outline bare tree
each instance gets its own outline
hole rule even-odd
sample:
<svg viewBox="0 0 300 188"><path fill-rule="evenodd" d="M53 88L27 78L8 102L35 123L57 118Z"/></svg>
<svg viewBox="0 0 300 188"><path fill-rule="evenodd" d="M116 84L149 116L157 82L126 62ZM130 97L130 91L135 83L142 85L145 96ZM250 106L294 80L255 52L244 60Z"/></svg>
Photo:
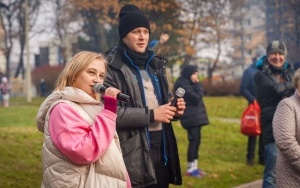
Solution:
<svg viewBox="0 0 300 188"><path fill-rule="evenodd" d="M211 63L208 70L208 77L211 78L217 66L220 61L220 55L222 52L222 43L226 40L228 31L226 27L228 23L229 13L228 7L230 3L226 0L204 0L200 1L196 0L189 0L182 2L182 20L184 29L183 34L184 38L181 40L183 41L186 54L184 58L184 62L188 63L197 56L197 52L205 48L211 47L216 52L212 62Z"/></svg>
<svg viewBox="0 0 300 188"><path fill-rule="evenodd" d="M59 42L58 45L62 50L63 63L66 63L72 56L72 44L74 43L75 39L75 38L80 32L82 28L82 20L79 13L76 10L73 5L69 1L63 0L56 0L52 2L54 13L56 15L54 18L54 28L56 35L57 38Z"/></svg>
<svg viewBox="0 0 300 188"><path fill-rule="evenodd" d="M110 32L112 31L116 31L118 18L118 10L120 9L121 5L118 0L102 1L95 0L91 0L87 2L85 1L83 2L79 0L72 0L71 3L75 11L81 16L83 24L82 33L85 34L85 38L81 38L82 40L86 39L88 40L84 41L89 43L89 50L100 51L107 50L111 46L112 42L115 43L115 40L108 40L112 35L114 39L117 38L117 32Z"/></svg>
<svg viewBox="0 0 300 188"><path fill-rule="evenodd" d="M3 28L4 32L4 52L6 60L6 75L9 79L10 77L10 57L13 46L13 39L17 37L18 35L13 24L16 21L17 17L17 9L18 9L17 5L17 1L7 4L1 3L0 19L1 23L1 27Z"/></svg>
<svg viewBox="0 0 300 188"><path fill-rule="evenodd" d="M35 23L36 23L37 17L39 12L38 12L41 1L42 0L34 0L28 1L28 3L29 15L26 15L25 14L25 5L23 0L19 0L16 4L17 8L18 6L17 13L17 22L19 27L18 28L18 35L20 46L20 51L19 62L14 77L16 78L21 74L23 79L25 77L24 60L23 58L24 52L26 38L25 40L25 22L26 16L30 17L29 18L29 28L32 28Z"/></svg>
<svg viewBox="0 0 300 188"><path fill-rule="evenodd" d="M25 43L25 23L24 4L24 0L16 0L12 1L1 2L2 8L0 13L0 17L1 25L4 30L4 36L5 34L4 43L4 49L6 61L6 68L7 66L6 73L7 77L10 78L11 53L14 46L14 40L19 40L20 46L20 52L19 61L16 73L15 72L15 77L18 77L19 74L22 73L24 78L24 65L23 58ZM33 0L29 1L30 11L30 16L31 26L35 23L37 10L39 6L40 0Z"/></svg>

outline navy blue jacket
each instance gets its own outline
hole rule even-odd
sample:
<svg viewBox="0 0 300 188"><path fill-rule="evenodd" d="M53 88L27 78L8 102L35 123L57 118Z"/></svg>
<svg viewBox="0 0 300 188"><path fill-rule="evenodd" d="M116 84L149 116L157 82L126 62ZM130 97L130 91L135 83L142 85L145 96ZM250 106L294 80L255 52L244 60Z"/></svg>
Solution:
<svg viewBox="0 0 300 188"><path fill-rule="evenodd" d="M258 70L255 65L256 65L256 61L254 60L252 64L244 71L241 82L240 89L240 94L244 96L247 100L249 104L254 102L253 101L256 99L255 85L254 80L254 76Z"/></svg>

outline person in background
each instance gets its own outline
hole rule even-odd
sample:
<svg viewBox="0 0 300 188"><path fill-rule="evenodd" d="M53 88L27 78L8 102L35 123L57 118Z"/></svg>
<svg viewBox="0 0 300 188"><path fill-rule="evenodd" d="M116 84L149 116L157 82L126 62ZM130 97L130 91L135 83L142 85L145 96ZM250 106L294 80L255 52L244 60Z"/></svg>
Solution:
<svg viewBox="0 0 300 188"><path fill-rule="evenodd" d="M42 78L40 81L40 87L41 97L45 97L46 95L46 90L47 86L46 88L46 83L44 79Z"/></svg>
<svg viewBox="0 0 300 188"><path fill-rule="evenodd" d="M11 86L8 81L7 77L2 77L1 81L2 81L0 85L0 90L2 98L2 106L7 107L9 107L10 96Z"/></svg>
<svg viewBox="0 0 300 188"><path fill-rule="evenodd" d="M119 25L118 29L120 38L118 46L114 47L106 52L106 56L109 62L107 77L104 82L104 86L118 88L125 94L131 97L131 101L127 103L122 102L118 103L117 131L119 136L124 159L130 178L133 187L162 188L167 188L170 183L178 185L182 185L182 181L177 144L171 121L178 118L184 113L185 103L183 98L177 99L177 107L171 106L169 100L169 90L165 70L166 65L162 58L155 56L153 52L148 49L149 36L151 31L149 20L139 8L133 5L125 5L120 9L119 18Z"/></svg>
<svg viewBox="0 0 300 188"><path fill-rule="evenodd" d="M292 188L300 187L300 91L300 70L298 69L295 73L293 79L293 86L296 91L291 97L283 99L279 104L275 112L273 120L273 131L276 145L278 149L278 155L276 163L276 188L281 188L294 187Z"/></svg>
<svg viewBox="0 0 300 188"><path fill-rule="evenodd" d="M96 94L93 89L94 84L98 83L102 84L106 74L107 61L103 55L93 52L83 51L76 54L65 67L57 80L55 91L47 97L40 107L36 116L37 126L38 130L44 134L44 140L42 156L43 166L43 174L42 187L52 188L65 187L104 187L131 188L131 183L123 159L118 136L116 132L116 116L117 101L116 97L120 90L111 87L106 89L102 99L103 103L96 99Z"/></svg>
<svg viewBox="0 0 300 188"><path fill-rule="evenodd" d="M170 37L168 32L164 31L164 32L160 34L159 40L156 39L151 41L149 44L149 49L153 50L156 54L157 55L161 55L163 50L163 45L168 41Z"/></svg>
<svg viewBox="0 0 300 188"><path fill-rule="evenodd" d="M201 132L202 126L210 124L207 116L206 109L203 99L204 94L202 85L199 81L199 76L198 67L193 65L184 65L181 72L181 76L176 80L174 88L174 92L180 87L184 89L185 93L183 97L186 103L186 109L184 115L180 119L181 124L187 131L188 141L189 141L187 153L187 158L188 164L186 174L185 175L200 178L207 174L198 167L199 150L201 142Z"/></svg>
<svg viewBox="0 0 300 188"><path fill-rule="evenodd" d="M300 68L300 61L296 61L298 62L294 62L293 67L294 71L295 71Z"/></svg>
<svg viewBox="0 0 300 188"><path fill-rule="evenodd" d="M274 138L272 124L273 117L277 106L282 99L290 96L294 93L294 89L292 86L292 79L294 72L290 64L286 62L286 58L287 52L285 44L279 41L272 41L268 46L266 52L266 56L261 57L257 62L256 66L259 71L256 73L254 78L257 97L258 102L261 108L261 112L260 119L262 130L264 142L264 151L265 167L263 177L263 188L271 188L275 187L276 183L276 175L275 170L277 154L277 149Z"/></svg>
<svg viewBox="0 0 300 188"><path fill-rule="evenodd" d="M256 97L254 81L254 76L257 71L258 71L255 65L257 61L261 56L265 55L265 48L261 46L257 46L259 47L256 50L256 55L252 60L252 64L246 69L245 70L243 74L240 87L240 91L241 95L245 97L248 102L248 105L252 104L257 98ZM248 136L247 150L246 159L247 160L246 164L250 166L254 165L255 152L257 136ZM265 165L264 164L264 150L263 137L262 135L263 134L259 135L259 149L258 147L259 164Z"/></svg>
<svg viewBox="0 0 300 188"><path fill-rule="evenodd" d="M160 57L163 58L163 62L164 60L166 64L167 62L167 58L166 58L164 53L166 53L166 44L170 37L169 33L166 31L164 31L164 32L160 34L159 40L155 39L150 42L149 43L149 49L153 51L154 51L155 55ZM174 87L174 83L173 80L172 75L169 69L166 69L167 81L168 79L168 84L170 91L172 91Z"/></svg>

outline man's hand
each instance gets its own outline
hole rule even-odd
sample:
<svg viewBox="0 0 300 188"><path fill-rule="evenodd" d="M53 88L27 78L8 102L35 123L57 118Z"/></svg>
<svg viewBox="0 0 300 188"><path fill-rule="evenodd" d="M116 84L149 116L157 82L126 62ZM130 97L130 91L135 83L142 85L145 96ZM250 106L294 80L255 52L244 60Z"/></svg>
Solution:
<svg viewBox="0 0 300 188"><path fill-rule="evenodd" d="M153 108L154 116L154 120L155 122L164 123L170 123L173 118L174 117L177 110L176 107L174 107L169 104L171 104L170 102L164 105L162 105L154 109Z"/></svg>
<svg viewBox="0 0 300 188"><path fill-rule="evenodd" d="M184 98L178 98L177 101L177 106L175 114L175 117L178 118L183 115L186 108L186 107L185 103Z"/></svg>

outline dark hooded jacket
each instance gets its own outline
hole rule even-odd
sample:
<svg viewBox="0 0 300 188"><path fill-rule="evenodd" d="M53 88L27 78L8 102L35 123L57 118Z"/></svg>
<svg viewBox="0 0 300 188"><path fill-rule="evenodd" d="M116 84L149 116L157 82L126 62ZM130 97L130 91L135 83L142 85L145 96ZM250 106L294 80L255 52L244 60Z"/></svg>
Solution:
<svg viewBox="0 0 300 188"><path fill-rule="evenodd" d="M130 177L131 182L133 187L144 187L156 183L155 173L150 156L149 145L149 137L148 126L151 120L151 113L146 104L142 81L142 77L139 69L130 57L125 49L121 44L117 47L114 47L105 54L109 62L106 79L105 78L104 85L108 87L114 87L120 89L125 94L130 96L132 100L127 103L119 103L117 114L117 130L125 163ZM151 78L154 88L157 97L160 105L168 103L169 99L169 94L168 85L165 73L166 61L160 57L155 57L153 51L148 51L148 59L144 66L145 69ZM163 124L164 154L166 154L165 162L170 164L171 170L170 183L178 185L182 185L182 181L177 144L172 124Z"/></svg>
<svg viewBox="0 0 300 188"><path fill-rule="evenodd" d="M175 91L180 87L184 89L185 93L183 97L186 103L186 107L185 111L183 115L180 119L180 121L183 127L187 129L193 127L197 126L201 126L209 124L209 120L208 119L205 105L203 101L203 88L200 82L196 83L193 83L190 78L192 74L193 74L198 71L196 66L192 65L185 65L182 70L181 75L177 80L174 87L174 91Z"/></svg>
<svg viewBox="0 0 300 188"><path fill-rule="evenodd" d="M249 104L253 103L253 102L256 98L255 87L254 80L254 76L258 70L257 71L256 64L256 58L255 58L250 66L244 71L241 82L240 88L240 92L247 100Z"/></svg>
<svg viewBox="0 0 300 188"><path fill-rule="evenodd" d="M292 85L292 80L294 72L291 66L286 61L283 66L280 70L274 68L268 63L266 55L257 60L256 66L259 71L256 73L254 78L255 82L255 86L257 97L258 102L261 108L261 115L260 117L263 136L265 144L275 142L273 134L272 122L274 114L276 110L277 106L282 99L290 96L294 94L294 89ZM279 76L283 80L278 79Z"/></svg>

